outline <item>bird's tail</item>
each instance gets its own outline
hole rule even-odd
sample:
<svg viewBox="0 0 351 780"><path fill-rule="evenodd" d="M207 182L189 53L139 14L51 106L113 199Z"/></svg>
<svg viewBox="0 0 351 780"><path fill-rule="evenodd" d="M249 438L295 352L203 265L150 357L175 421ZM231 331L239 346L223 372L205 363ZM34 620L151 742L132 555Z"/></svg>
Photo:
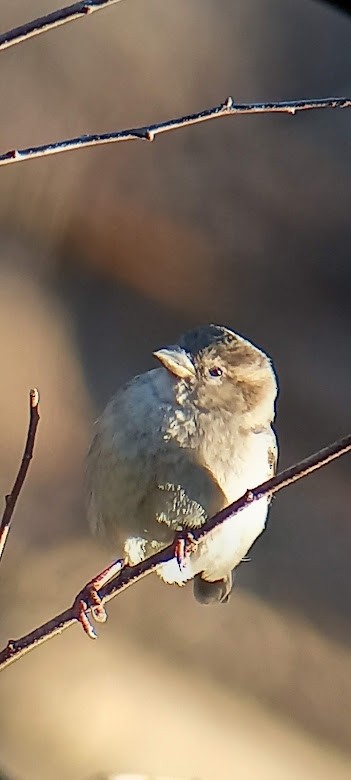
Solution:
<svg viewBox="0 0 351 780"><path fill-rule="evenodd" d="M201 574L196 575L193 580L193 590L195 598L199 603L208 605L209 604L228 603L233 585L233 576L231 571L226 577L212 582L205 580Z"/></svg>

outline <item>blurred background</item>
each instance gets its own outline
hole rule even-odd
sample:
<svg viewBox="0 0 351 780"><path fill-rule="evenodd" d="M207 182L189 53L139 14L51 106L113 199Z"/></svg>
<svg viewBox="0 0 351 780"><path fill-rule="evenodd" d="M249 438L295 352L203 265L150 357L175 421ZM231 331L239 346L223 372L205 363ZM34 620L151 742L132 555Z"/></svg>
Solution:
<svg viewBox="0 0 351 780"><path fill-rule="evenodd" d="M8 492L17 470L27 427L27 393L36 384L41 391L41 418L34 461L22 494L0 572L1 646L67 607L83 583L111 560L88 536L82 498L82 464L94 420L118 384L153 365L152 350L173 341L187 327L210 321L226 324L253 340L272 356L280 381L277 426L283 468L351 430L350 111L307 112L296 116L256 116L221 119L164 136L151 145L140 142L81 151L0 169L0 316L2 383L0 410L0 495ZM350 456L277 495L271 510L268 529L240 569L230 606L207 610L193 601L190 588L167 588L152 575L109 604L109 620L93 644L75 627L0 674L0 765L11 780L88 780L109 771L213 780L242 776L246 778L339 780L350 777L351 718L350 585ZM148 0L130 0L1 53L1 152L77 135L145 124L213 106L231 95L239 102L294 99L351 94L351 19L325 4L306 0ZM57 0L1 0L1 31L57 8Z"/></svg>

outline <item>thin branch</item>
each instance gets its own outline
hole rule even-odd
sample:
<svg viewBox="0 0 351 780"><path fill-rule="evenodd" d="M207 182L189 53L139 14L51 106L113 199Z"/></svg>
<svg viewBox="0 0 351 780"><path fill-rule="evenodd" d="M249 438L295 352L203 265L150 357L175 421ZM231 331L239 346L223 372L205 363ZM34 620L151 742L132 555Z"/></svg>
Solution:
<svg viewBox="0 0 351 780"><path fill-rule="evenodd" d="M218 526L244 509L254 501L273 494L308 475L351 450L351 434L285 470L252 490L207 521L201 528L192 530L192 536L195 542L200 541ZM10 640L7 645L0 653L0 669L4 668L27 653L53 637L61 633L75 623L80 622L81 614L81 604L85 602L87 619L89 613L94 610L96 603L89 594L90 582L78 595L71 607L28 634L17 640ZM100 589L98 594L102 604L107 603L118 593L123 591L140 579L154 571L157 566L170 560L175 557L175 543L134 566L126 566L109 582Z"/></svg>
<svg viewBox="0 0 351 780"><path fill-rule="evenodd" d="M62 8L10 30L0 35L0 51L8 48L36 36L49 31L57 27L76 20L112 5L122 1L120 0L84 0ZM349 14L351 13L348 0L336 2L331 0L323 0Z"/></svg>
<svg viewBox="0 0 351 780"><path fill-rule="evenodd" d="M69 6L59 9L44 16L28 22L18 27L8 31L0 35L0 51L8 48L57 27L84 17L106 7L120 2L122 0L83 0L83 2L77 2Z"/></svg>
<svg viewBox="0 0 351 780"><path fill-rule="evenodd" d="M232 98L228 97L223 104L192 114L145 126L106 133L83 135L73 138L29 148L13 149L0 156L0 166L11 164L27 160L98 145L138 140L153 141L156 136L175 130L222 117L243 114L261 114L280 113L294 115L299 112L309 110L331 108L351 108L351 98L343 97L334 97L295 101L273 102L242 104L235 104Z"/></svg>
<svg viewBox="0 0 351 780"><path fill-rule="evenodd" d="M24 452L17 476L11 492L5 498L5 508L0 523L0 561L2 556L10 529L13 514L19 495L24 483L33 454L35 440L37 428L40 419L38 406L39 404L39 394L37 389L31 389L29 396L29 408L30 408L28 432Z"/></svg>

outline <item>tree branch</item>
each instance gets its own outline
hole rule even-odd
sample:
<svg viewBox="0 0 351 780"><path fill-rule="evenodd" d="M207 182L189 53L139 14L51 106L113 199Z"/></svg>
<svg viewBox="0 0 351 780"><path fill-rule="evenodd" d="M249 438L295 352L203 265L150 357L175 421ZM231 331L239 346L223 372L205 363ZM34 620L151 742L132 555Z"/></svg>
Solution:
<svg viewBox="0 0 351 780"><path fill-rule="evenodd" d="M330 108L351 108L351 98L343 97L335 97L295 101L272 102L245 104L235 104L232 98L228 97L223 104L196 113L141 127L99 134L91 134L33 147L12 150L0 155L0 166L74 150L111 143L139 140L153 141L155 137L161 134L222 117L243 114L260 114L281 113L293 115L301 111Z"/></svg>
<svg viewBox="0 0 351 780"><path fill-rule="evenodd" d="M28 433L23 456L16 479L11 492L5 498L5 507L3 515L0 522L0 561L2 556L10 529L13 514L18 498L26 477L31 459L32 459L37 427L40 419L38 406L39 404L39 394L37 389L31 389L29 396L29 405L30 409Z"/></svg>
<svg viewBox="0 0 351 780"><path fill-rule="evenodd" d="M247 491L245 495L208 520L201 528L192 530L192 536L195 542L200 541L218 526L244 509L254 501L273 494L308 475L351 450L351 434L319 451L302 461L288 468L252 490ZM75 623L81 621L81 604L85 604L86 617L89 624L88 614L94 610L96 603L89 595L90 582L77 596L72 606L52 619L18 640L10 640L7 645L0 653L0 669L4 668L41 644L61 633ZM170 560L175 556L175 543L134 566L124 566L116 576L100 589L98 594L102 604L109 602L113 597L153 571L157 566ZM93 630L89 635L94 636ZM100 578L98 574L96 581Z"/></svg>
<svg viewBox="0 0 351 780"><path fill-rule="evenodd" d="M8 48L38 35L49 31L57 27L76 20L117 3L122 0L84 0L57 10L37 19L28 22L16 28L14 28L0 35L0 51ZM323 0L350 15L351 11L348 0L336 2L331 0Z"/></svg>
<svg viewBox="0 0 351 780"><path fill-rule="evenodd" d="M0 51L8 48L43 33L72 21L76 20L121 1L122 0L83 0L83 2L77 2L69 6L59 9L44 16L28 22L18 27L8 31L0 35Z"/></svg>
<svg viewBox="0 0 351 780"><path fill-rule="evenodd" d="M84 0L62 8L10 30L0 35L0 51L8 48L38 35L49 31L57 27L76 20L117 3L122 0ZM336 2L335 0L323 0L338 9L350 14L351 12L349 0Z"/></svg>

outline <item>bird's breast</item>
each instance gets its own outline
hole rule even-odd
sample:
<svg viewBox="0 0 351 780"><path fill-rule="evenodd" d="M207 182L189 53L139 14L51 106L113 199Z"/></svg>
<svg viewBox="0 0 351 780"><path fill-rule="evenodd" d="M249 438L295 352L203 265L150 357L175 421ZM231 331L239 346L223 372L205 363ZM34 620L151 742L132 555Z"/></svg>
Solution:
<svg viewBox="0 0 351 780"><path fill-rule="evenodd" d="M243 495L247 489L251 489L267 479L272 474L268 454L274 440L274 434L270 427L257 432L249 431L248 432L228 426L225 430L219 431L214 429L204 438L201 445L201 457L206 468L213 473L226 498L226 504L231 503Z"/></svg>
<svg viewBox="0 0 351 780"><path fill-rule="evenodd" d="M161 575L168 582L175 581L179 583L190 579L198 573L203 572L206 579L214 581L225 576L241 561L264 528L268 509L268 498L263 498L256 501L219 526L200 543L196 551L185 563L182 572L176 569L177 564L174 560L166 564ZM210 442L206 439L202 442L201 457L206 468L213 474L225 497L224 505L228 505L244 495L247 490L257 486L271 476L268 453L274 439L273 431L269 428L256 433L252 432L244 433L227 430L216 444L213 437Z"/></svg>

